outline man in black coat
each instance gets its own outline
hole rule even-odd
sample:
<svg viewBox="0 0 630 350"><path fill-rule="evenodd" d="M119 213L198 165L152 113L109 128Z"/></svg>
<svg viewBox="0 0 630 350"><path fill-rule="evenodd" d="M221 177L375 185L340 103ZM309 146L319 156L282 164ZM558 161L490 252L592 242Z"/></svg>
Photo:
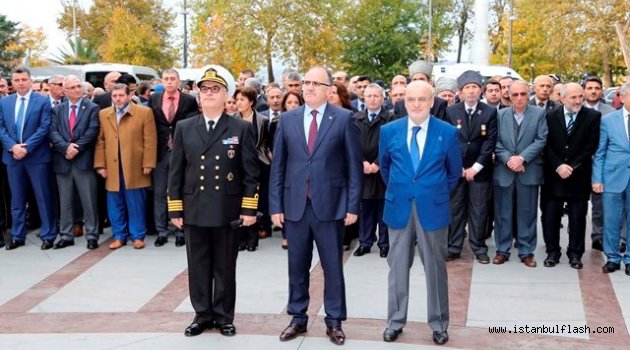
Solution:
<svg viewBox="0 0 630 350"><path fill-rule="evenodd" d="M153 215L158 236L154 244L158 248L167 242L170 231L168 226L169 222L167 208L167 186L169 167L175 129L178 122L188 117L198 113L198 106L195 98L190 95L182 93L178 90L181 82L178 72L174 69L166 69L162 75L162 80L165 90L150 96L149 105L153 112L155 119L157 134L157 165L153 173L153 190L154 198ZM180 229L176 229L172 231L175 236L175 245L179 247L185 244L184 232Z"/></svg>
<svg viewBox="0 0 630 350"><path fill-rule="evenodd" d="M240 225L247 226L255 224L258 204L258 169L253 130L250 123L224 114L224 104L234 89L234 79L224 67L212 65L207 67L198 83L202 113L179 122L175 131L171 156L168 184L168 210L172 223L179 229L184 229L186 238L190 299L196 315L194 320L185 330L185 336L195 336L210 328L219 328L222 335L233 336L237 332L233 324L236 292L236 260L238 252L238 236L233 230Z"/></svg>
<svg viewBox="0 0 630 350"><path fill-rule="evenodd" d="M367 108L362 112L358 112L353 116L360 132L361 145L363 158L363 187L361 209L359 217L359 248L354 252L353 256L361 256L369 252L376 239L376 233L377 225L379 233L377 244L380 250L380 257L386 258L389 251L389 243L387 227L383 220L385 185L379 172L378 159L379 139L381 126L394 119L392 112L383 107L383 89L377 84L369 84L364 91L364 98Z"/></svg>
<svg viewBox="0 0 630 350"><path fill-rule="evenodd" d="M564 106L547 113L548 134L547 143L544 150L545 166L541 200L541 206L543 210L543 234L546 247L547 257L544 262L545 267L553 267L558 263L561 256L560 237L560 225L564 204L568 204L569 234L569 244L567 250L570 267L581 270L582 266L581 258L585 249L585 236L587 205L591 191L592 158L598 146L601 114L593 109L582 108L584 90L578 83L569 83L561 88L561 99Z"/></svg>
<svg viewBox="0 0 630 350"><path fill-rule="evenodd" d="M469 243L477 261L487 265L490 261L487 251L485 228L488 214L488 199L492 190L492 174L493 170L492 157L497 137L497 109L479 101L483 79L479 73L470 70L465 72L457 79L458 87L462 101L447 108L446 113L447 121L458 129L458 138L460 142L462 155L463 173L457 185L450 198L450 204L452 221L449 227L449 236L447 261L459 258L463 247L465 235L465 228L468 224Z"/></svg>

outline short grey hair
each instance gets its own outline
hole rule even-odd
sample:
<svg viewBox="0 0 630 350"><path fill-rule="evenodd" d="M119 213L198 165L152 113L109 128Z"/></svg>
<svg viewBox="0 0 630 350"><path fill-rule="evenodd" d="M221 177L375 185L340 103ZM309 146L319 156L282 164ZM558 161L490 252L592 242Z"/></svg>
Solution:
<svg viewBox="0 0 630 350"><path fill-rule="evenodd" d="M573 86L577 86L581 88L583 87L579 84L575 83L565 83L567 84L563 84L560 88L560 95L561 97L565 97L567 93L568 87Z"/></svg>
<svg viewBox="0 0 630 350"><path fill-rule="evenodd" d="M163 78L165 74L172 74L176 76L178 80L179 79L180 79L179 73L176 69L172 68L168 68L170 69L166 69L162 72L162 76Z"/></svg>
<svg viewBox="0 0 630 350"><path fill-rule="evenodd" d="M377 89L382 96L384 91L384 90L379 84L373 83L369 83L371 84L367 85L365 89Z"/></svg>
<svg viewBox="0 0 630 350"><path fill-rule="evenodd" d="M625 84L621 85L619 92L620 96L621 96L624 98L626 98L630 92L630 83L623 83Z"/></svg>
<svg viewBox="0 0 630 350"><path fill-rule="evenodd" d="M245 87L246 86L249 86L255 89L258 95L259 94L260 94L262 90L262 85L259 79L252 77L251 78L247 78L244 82Z"/></svg>
<svg viewBox="0 0 630 350"><path fill-rule="evenodd" d="M66 88L69 81L74 80L81 82L81 80L75 75L68 75L63 78L63 87ZM51 77L50 80L53 80L54 78L55 77Z"/></svg>
<svg viewBox="0 0 630 350"><path fill-rule="evenodd" d="M48 79L49 84L50 83L64 83L65 81L65 76L58 74L56 74L52 76Z"/></svg>
<svg viewBox="0 0 630 350"><path fill-rule="evenodd" d="M519 85L523 86L527 88L528 92L530 92L530 88L528 83L522 80L513 80L513 82L510 86L510 91L509 89L510 93L515 85Z"/></svg>
<svg viewBox="0 0 630 350"><path fill-rule="evenodd" d="M302 79L301 75L297 72L296 71L292 71L287 74L286 80L297 81L301 81Z"/></svg>

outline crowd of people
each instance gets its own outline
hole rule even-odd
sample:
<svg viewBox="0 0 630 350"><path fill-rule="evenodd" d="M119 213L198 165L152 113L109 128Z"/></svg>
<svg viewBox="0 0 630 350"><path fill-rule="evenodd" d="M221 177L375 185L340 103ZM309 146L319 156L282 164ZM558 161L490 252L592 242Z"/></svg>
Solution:
<svg viewBox="0 0 630 350"><path fill-rule="evenodd" d="M234 335L235 270L237 251L257 251L259 240L281 230L283 248L289 251L289 300L287 311L294 318L279 338L286 342L306 332L309 270L315 242L324 271L327 333L333 343L342 345L346 339L340 324L346 317L342 254L357 237L356 257L370 253L375 243L390 266L388 324L382 339L394 342L406 324L409 272L415 242L424 266L428 291L428 321L436 344L447 343L449 319L446 262L461 258L466 236L477 263L501 265L510 259L513 247L524 266L536 267L538 211L546 250L545 268L560 264L562 216L568 215L566 254L570 268L581 269L585 251L588 204L591 200L591 248L606 253L605 274L624 268L630 277L630 254L627 250L630 202L630 83L622 85L614 105L604 103L600 77L587 75L579 82L562 82L554 75L539 75L530 84L510 76L483 77L476 71L466 71L455 79L432 80L432 63L417 60L410 65L408 75L396 75L388 86L367 76L351 76L315 66L303 75L290 69L280 80L263 86L250 68L240 72L236 80L223 66L208 66L193 84L183 84L176 69L166 69L156 81L138 83L132 75L110 72L100 90L74 76L55 75L43 81L32 81L28 68L14 68L9 79L0 78L0 139L2 143L2 226L12 228L5 249L12 250L24 245L28 227L40 226L41 249L60 249L73 245L77 236L85 235L88 250L97 249L104 226L111 225L113 240L108 247L115 250L131 242L134 248L143 249L146 234L157 234L154 246L164 246L173 235L177 246L187 246L191 300L197 316L185 332L190 337L218 327L223 335ZM485 241L493 235L497 249L492 259Z"/></svg>

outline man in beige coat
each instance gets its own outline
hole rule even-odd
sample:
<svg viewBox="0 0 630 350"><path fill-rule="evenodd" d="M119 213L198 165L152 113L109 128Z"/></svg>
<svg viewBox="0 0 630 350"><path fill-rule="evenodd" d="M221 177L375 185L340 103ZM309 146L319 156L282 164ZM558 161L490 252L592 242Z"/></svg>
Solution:
<svg viewBox="0 0 630 350"><path fill-rule="evenodd" d="M110 245L110 249L117 249L125 245L129 235L136 250L144 247L144 240L146 233L146 203L147 199L146 188L151 185L151 172L156 165L157 136L153 113L150 108L131 103L131 96L128 86L124 84L115 84L111 91L113 106L100 111L99 116L101 128L96 144L94 166L98 174L102 176L106 181L108 216L111 223L114 240Z"/></svg>

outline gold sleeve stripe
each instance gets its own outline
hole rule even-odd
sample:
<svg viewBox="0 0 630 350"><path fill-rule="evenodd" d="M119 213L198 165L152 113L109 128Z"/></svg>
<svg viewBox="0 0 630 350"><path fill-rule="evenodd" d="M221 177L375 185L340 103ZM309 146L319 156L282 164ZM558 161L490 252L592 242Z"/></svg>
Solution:
<svg viewBox="0 0 630 350"><path fill-rule="evenodd" d="M247 205L243 204L242 207L242 208L246 209L250 209L255 210L257 209L257 205Z"/></svg>
<svg viewBox="0 0 630 350"><path fill-rule="evenodd" d="M249 209L257 209L258 205L258 197L257 195L254 197L243 197L242 204L242 208Z"/></svg>

